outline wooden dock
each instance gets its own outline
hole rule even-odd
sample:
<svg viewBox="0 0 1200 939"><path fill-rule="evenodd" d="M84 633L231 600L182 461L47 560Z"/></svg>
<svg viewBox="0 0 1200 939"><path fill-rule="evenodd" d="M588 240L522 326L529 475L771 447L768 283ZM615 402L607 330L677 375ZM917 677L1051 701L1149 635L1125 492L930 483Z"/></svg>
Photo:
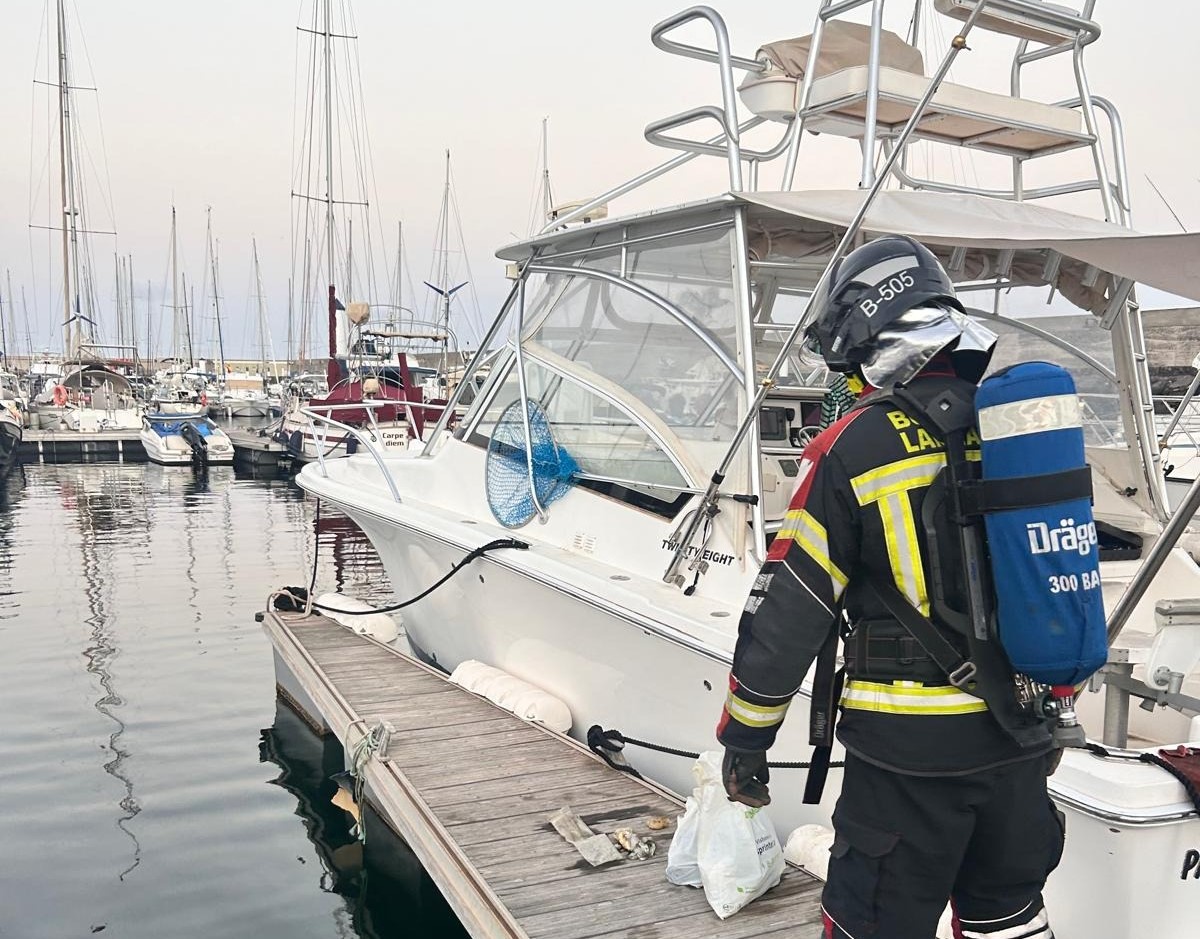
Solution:
<svg viewBox="0 0 1200 939"><path fill-rule="evenodd" d="M348 754L381 721L393 729L385 747L360 767L370 802L412 849L472 937L555 939L618 936L658 939L785 937L816 939L821 935L819 904L821 882L790 867L779 886L727 920L717 919L699 889L673 886L664 878L667 850L683 800L664 789L613 770L574 740L523 720L448 681L443 674L387 646L355 634L324 617L267 612L262 621L275 650L280 689L314 726L335 733ZM564 805L573 808L594 831L608 833L625 826L656 841L656 855L645 861L629 860L593 868L550 826L548 818ZM671 826L653 833L644 824L652 816L668 816Z"/></svg>
<svg viewBox="0 0 1200 939"><path fill-rule="evenodd" d="M24 463L146 462L147 458L137 429L84 432L62 429L25 429L18 451L18 459Z"/></svg>

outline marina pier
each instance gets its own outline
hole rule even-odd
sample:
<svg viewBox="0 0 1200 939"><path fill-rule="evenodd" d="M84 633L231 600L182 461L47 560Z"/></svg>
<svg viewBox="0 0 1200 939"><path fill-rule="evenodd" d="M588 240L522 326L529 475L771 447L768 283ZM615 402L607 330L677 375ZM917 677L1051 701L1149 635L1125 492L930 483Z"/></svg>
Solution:
<svg viewBox="0 0 1200 939"><path fill-rule="evenodd" d="M264 628L274 648L280 693L313 727L336 736L348 755L365 753L364 737L382 741L368 757L356 760L369 802L415 853L471 936L565 939L606 936L735 939L771 936L819 939L821 883L798 869L788 869L779 885L727 920L718 920L699 889L671 885L664 876L668 848L683 802L677 794L610 768L577 741L521 719L450 682L443 674L388 646L357 634L324 616L271 612L262 614ZM565 805L575 810L593 830L606 834L624 826L655 841L654 857L591 867L553 828L548 819ZM665 830L651 831L644 823L656 815L671 819Z"/></svg>

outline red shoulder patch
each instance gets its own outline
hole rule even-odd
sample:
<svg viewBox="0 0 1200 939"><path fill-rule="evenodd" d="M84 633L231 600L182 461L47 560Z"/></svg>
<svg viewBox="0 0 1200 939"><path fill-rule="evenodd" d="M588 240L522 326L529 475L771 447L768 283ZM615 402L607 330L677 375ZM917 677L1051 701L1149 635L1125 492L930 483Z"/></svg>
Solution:
<svg viewBox="0 0 1200 939"><path fill-rule="evenodd" d="M821 459L828 454L846 428L867 410L865 409L853 410L828 427L809 443L803 452L800 461L797 488L789 506L790 510L803 508L807 499L814 473Z"/></svg>

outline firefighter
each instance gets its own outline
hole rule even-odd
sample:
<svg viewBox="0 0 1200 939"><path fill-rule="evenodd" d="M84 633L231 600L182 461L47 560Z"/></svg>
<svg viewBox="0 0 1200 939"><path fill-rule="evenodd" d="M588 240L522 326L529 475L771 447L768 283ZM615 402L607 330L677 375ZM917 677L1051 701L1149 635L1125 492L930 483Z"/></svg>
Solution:
<svg viewBox="0 0 1200 939"><path fill-rule="evenodd" d="M1040 891L1062 855L1063 827L1045 787L1055 751L1044 721L1019 705L1008 662L996 644L970 641L939 612L966 606L961 557L948 550L956 535L942 502L930 497L931 512L922 510L946 461L945 443L892 396L872 391L902 384L909 400L927 401L952 387L971 396L989 361L996 336L968 318L947 274L931 251L909 238L887 235L856 249L840 263L808 338L830 368L865 386L860 405L821 433L803 452L797 492L744 609L718 738L725 748L725 780L729 798L753 806L769 803L767 757L790 702L815 659L812 734L822 740L840 709L836 735L847 751L843 783L833 815L835 836L822 902L826 939L931 939L948 900L954 905L957 935L971 939L1053 939ZM972 670L950 676L906 624L914 611ZM832 670L839 636L844 640L844 690ZM966 434L967 458L978 457L978 437ZM929 561L937 550L940 570Z"/></svg>

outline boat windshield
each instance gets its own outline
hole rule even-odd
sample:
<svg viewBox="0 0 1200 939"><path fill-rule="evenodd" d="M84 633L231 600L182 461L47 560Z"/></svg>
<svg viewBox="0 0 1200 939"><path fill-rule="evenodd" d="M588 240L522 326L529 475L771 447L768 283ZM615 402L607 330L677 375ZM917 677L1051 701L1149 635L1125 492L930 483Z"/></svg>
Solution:
<svg viewBox="0 0 1200 939"><path fill-rule="evenodd" d="M720 227L627 247L624 251L602 248L566 269L548 262L551 272L536 264L528 280L523 349L530 359L571 372L582 381L613 390L620 399L635 399L641 411L649 411L701 466L712 466L737 427L743 382L737 354L737 322L729 229Z"/></svg>

